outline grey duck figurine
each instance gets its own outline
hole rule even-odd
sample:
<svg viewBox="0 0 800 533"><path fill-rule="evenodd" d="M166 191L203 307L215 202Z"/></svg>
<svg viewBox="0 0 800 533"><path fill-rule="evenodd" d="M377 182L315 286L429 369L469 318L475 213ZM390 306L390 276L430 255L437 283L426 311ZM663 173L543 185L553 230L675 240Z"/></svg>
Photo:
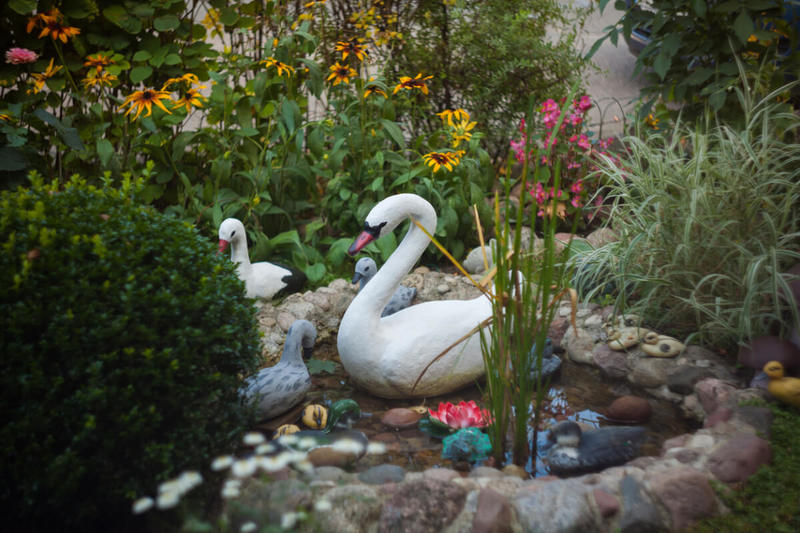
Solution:
<svg viewBox="0 0 800 533"><path fill-rule="evenodd" d="M299 403L304 397L311 386L310 375L302 357L310 357L317 333L312 323L306 320L296 320L289 328L280 360L276 365L262 369L258 373L247 378L241 392L246 398L258 404L258 416L260 420L273 418L284 413Z"/></svg>
<svg viewBox="0 0 800 533"><path fill-rule="evenodd" d="M549 445L545 458L551 473L564 477L600 471L609 467L621 465L638 456L639 450L645 439L645 428L638 426L618 426L597 428L583 432L576 422L567 420L559 423L550 429L548 440Z"/></svg>
<svg viewBox="0 0 800 533"><path fill-rule="evenodd" d="M555 355L552 341L550 337L546 337L545 344L542 355L541 371L542 375L541 380L553 379L560 370L562 363L561 358ZM536 350L535 342L528 354L532 361L530 373L531 379L535 382L537 378L537 371L535 358Z"/></svg>
<svg viewBox="0 0 800 533"><path fill-rule="evenodd" d="M409 306L417 292L416 288L399 285L392 297L381 313L381 317L388 316ZM352 279L352 283L359 283L359 291L361 291L364 287L377 272L377 266L374 260L369 257L363 257L356 262L354 275Z"/></svg>

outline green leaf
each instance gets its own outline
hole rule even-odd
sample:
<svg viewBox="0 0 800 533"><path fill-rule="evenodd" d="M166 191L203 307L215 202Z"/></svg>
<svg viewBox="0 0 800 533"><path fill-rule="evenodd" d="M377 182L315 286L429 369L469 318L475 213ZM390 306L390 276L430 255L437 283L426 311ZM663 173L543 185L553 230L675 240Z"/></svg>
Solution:
<svg viewBox="0 0 800 533"><path fill-rule="evenodd" d="M81 151L85 148L77 130L73 127L66 126L53 115L40 108L35 110L33 114L46 123L54 127L62 140L67 146L75 150Z"/></svg>
<svg viewBox="0 0 800 533"><path fill-rule="evenodd" d="M401 148L405 148L405 140L403 136L402 132L396 123L385 119L381 119L382 126L387 133L394 141Z"/></svg>
<svg viewBox="0 0 800 533"><path fill-rule="evenodd" d="M181 63L181 58L179 55L174 53L169 53L165 58L164 63L167 65L176 65Z"/></svg>
<svg viewBox="0 0 800 533"><path fill-rule="evenodd" d="M133 68L130 72L130 78L132 83L138 83L148 78L152 75L153 69L149 66L138 66Z"/></svg>
<svg viewBox="0 0 800 533"><path fill-rule="evenodd" d="M736 35L742 43L746 43L748 38L754 32L754 25L752 20L746 11L742 11L734 21L733 28Z"/></svg>
<svg viewBox="0 0 800 533"><path fill-rule="evenodd" d="M326 269L324 263L316 263L311 265L304 269L304 273L305 273L309 281L313 283L318 282L325 275Z"/></svg>
<svg viewBox="0 0 800 533"><path fill-rule="evenodd" d="M680 48L681 42L681 36L675 33L671 33L664 38L662 45L662 53L667 54L671 58L673 57L676 51Z"/></svg>
<svg viewBox="0 0 800 533"><path fill-rule="evenodd" d="M104 138L99 138L96 143L96 150L101 163L103 167L108 167L111 158L114 154L114 150L113 146L110 141Z"/></svg>
<svg viewBox="0 0 800 533"><path fill-rule="evenodd" d="M132 60L138 62L149 60L151 57L151 53L145 50L139 50L133 55Z"/></svg>
<svg viewBox="0 0 800 533"><path fill-rule="evenodd" d="M454 430L445 426L440 423L435 423L428 415L419 420L418 426L419 430L435 438L442 439L450 435Z"/></svg>
<svg viewBox="0 0 800 533"><path fill-rule="evenodd" d="M697 16L702 17L706 14L707 10L707 6L704 0L692 0L691 4L693 10Z"/></svg>
<svg viewBox="0 0 800 533"><path fill-rule="evenodd" d="M238 11L234 8L228 7L221 10L220 15L220 22L226 26L230 26L235 24L239 17Z"/></svg>
<svg viewBox="0 0 800 533"><path fill-rule="evenodd" d="M0 171L17 171L25 169L27 166L27 162L23 153L18 149L7 146L0 146Z"/></svg>
<svg viewBox="0 0 800 533"><path fill-rule="evenodd" d="M180 22L177 16L170 14L155 18L153 22L153 27L158 31L163 32L170 31L175 29L179 26Z"/></svg>
<svg viewBox="0 0 800 533"><path fill-rule="evenodd" d="M140 19L132 16L121 5L113 5L103 9L103 15L107 19L127 32L133 34L138 34L142 29L142 24Z"/></svg>
<svg viewBox="0 0 800 533"><path fill-rule="evenodd" d="M11 0L8 2L8 6L17 13L21 15L29 15L33 13L37 6L37 0Z"/></svg>
<svg viewBox="0 0 800 533"><path fill-rule="evenodd" d="M690 76L685 80L687 84L692 85L699 85L704 83L714 72L713 70L709 68L702 67L694 70Z"/></svg>
<svg viewBox="0 0 800 533"><path fill-rule="evenodd" d="M657 75L659 75L660 79L663 81L671 65L671 58L662 50L656 58L653 64L653 68Z"/></svg>
<svg viewBox="0 0 800 533"><path fill-rule="evenodd" d="M718 111L724 106L726 98L726 91L720 90L709 96L709 103L714 111Z"/></svg>

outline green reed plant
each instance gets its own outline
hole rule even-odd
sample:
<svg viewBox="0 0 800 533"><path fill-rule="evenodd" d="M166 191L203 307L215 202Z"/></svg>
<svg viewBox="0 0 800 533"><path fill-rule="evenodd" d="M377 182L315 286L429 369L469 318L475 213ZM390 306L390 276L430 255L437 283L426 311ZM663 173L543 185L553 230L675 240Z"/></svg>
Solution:
<svg viewBox="0 0 800 533"><path fill-rule="evenodd" d="M525 465L536 453L536 429L539 425L541 409L549 386L542 378L542 356L549 326L554 317L555 305L565 295L566 262L560 260L555 248L555 235L558 219L555 196L549 199L542 217L537 216L534 196L537 185L558 190L561 186L561 162L557 160L552 167L540 165L541 157L538 149L523 149L524 157L520 184L523 193L516 205L506 201L502 218L497 196L495 199L495 221L496 237L493 255L495 264L494 291L490 336L480 338L486 370L486 393L488 409L494 420L488 431L497 463L504 463L507 446L506 440L510 429L512 461L518 465ZM526 208L531 210L529 252L523 252L522 225ZM563 105L554 130L559 130L577 87L573 88ZM542 233L543 243L541 250L535 250L533 239L537 231ZM512 181L505 180L505 196L510 196ZM573 234L580 217L577 211L573 218ZM533 424L534 437L529 439L529 426ZM565 254L569 253L571 241L566 246ZM530 128L526 138L533 138Z"/></svg>
<svg viewBox="0 0 800 533"><path fill-rule="evenodd" d="M737 92L744 126L733 127L707 114L705 127L688 128L679 124L669 132L653 132L641 138L629 137L624 142L627 150L619 166L606 159L599 172L609 185L607 197L611 202L610 226L620 239L589 254L589 261L597 267L596 272L611 272L619 287L626 287L617 295L617 305L643 315L647 322L732 351L738 343L759 335L784 332L793 325L799 325L797 307L787 300L787 280L782 274L800 260L800 117L775 101L785 86L756 102L746 82Z"/></svg>

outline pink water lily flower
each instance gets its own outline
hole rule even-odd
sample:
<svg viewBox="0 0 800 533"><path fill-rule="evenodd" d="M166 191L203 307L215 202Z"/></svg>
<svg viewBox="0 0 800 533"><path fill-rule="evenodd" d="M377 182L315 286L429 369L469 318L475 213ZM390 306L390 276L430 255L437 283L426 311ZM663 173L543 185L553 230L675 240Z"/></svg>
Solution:
<svg viewBox="0 0 800 533"><path fill-rule="evenodd" d="M470 427L484 427L491 422L491 416L487 409L480 409L475 401L466 402L462 401L455 405L449 402L445 403L440 403L436 411L429 409L430 418L454 429L458 429Z"/></svg>
<svg viewBox="0 0 800 533"><path fill-rule="evenodd" d="M14 64L25 64L35 62L39 55L28 49L15 47L6 51L5 55L7 63Z"/></svg>

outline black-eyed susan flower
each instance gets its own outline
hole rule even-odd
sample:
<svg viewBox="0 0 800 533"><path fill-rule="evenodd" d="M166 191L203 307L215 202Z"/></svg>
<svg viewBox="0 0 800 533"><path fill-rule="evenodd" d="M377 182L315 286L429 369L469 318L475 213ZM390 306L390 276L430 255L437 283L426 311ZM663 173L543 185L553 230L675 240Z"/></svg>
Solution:
<svg viewBox="0 0 800 533"><path fill-rule="evenodd" d="M90 70L85 78L81 80L82 84L87 88L106 85L111 86L113 81L118 77L102 70L96 71Z"/></svg>
<svg viewBox="0 0 800 533"><path fill-rule="evenodd" d="M11 115L10 115L6 113L0 112L0 120L6 122L11 122L12 118Z"/></svg>
<svg viewBox="0 0 800 533"><path fill-rule="evenodd" d="M333 80L333 86L337 85L340 83L349 83L349 79L357 75L356 71L352 68L346 65L342 65L337 61L335 64L329 67L331 73L326 80L330 81Z"/></svg>
<svg viewBox="0 0 800 533"><path fill-rule="evenodd" d="M34 88L29 92L37 93L41 91L44 87L46 80L52 77L60 70L61 70L62 66L54 66L54 59L51 58L50 62L44 73L31 73L31 76L33 79Z"/></svg>
<svg viewBox="0 0 800 533"><path fill-rule="evenodd" d="M173 85L178 85L185 84L197 86L204 88L206 86L201 86L199 78L195 74L191 73L187 73L179 77L173 78L166 80L162 87L162 92Z"/></svg>
<svg viewBox="0 0 800 533"><path fill-rule="evenodd" d="M264 64L267 68L273 67L278 70L278 75L282 77L285 73L287 77L291 77L291 76L295 71L294 67L284 63L277 60L273 57L268 57L268 58L259 62L260 64Z"/></svg>
<svg viewBox="0 0 800 533"><path fill-rule="evenodd" d="M26 29L29 34L35 27L43 27L38 37L42 38L49 35L53 40L61 40L64 44L72 37L81 33L79 28L67 26L63 23L64 17L57 8L53 8L46 13L36 15L28 20Z"/></svg>
<svg viewBox="0 0 800 533"><path fill-rule="evenodd" d="M107 66L113 64L114 60L109 55L101 53L98 53L87 56L83 66L91 67L95 68L98 74Z"/></svg>
<svg viewBox="0 0 800 533"><path fill-rule="evenodd" d="M425 81L433 78L433 76L422 77L422 73L418 73L416 77L413 78L404 76L400 77L400 83L397 84L393 91L394 94L403 89L408 90L418 89L423 92L423 94L427 95L429 91Z"/></svg>
<svg viewBox="0 0 800 533"><path fill-rule="evenodd" d="M376 85L368 85L365 90L363 95L365 99L373 95L381 95L385 98L388 98L387 93Z"/></svg>
<svg viewBox="0 0 800 533"><path fill-rule="evenodd" d="M440 117L444 123L450 126L454 126L454 122L458 120L469 120L470 116L468 112L462 108L460 108L453 110L449 110L447 109L442 112L435 114Z"/></svg>
<svg viewBox="0 0 800 533"><path fill-rule="evenodd" d="M119 109L122 110L125 106L130 105L129 109L125 114L126 116L135 109L138 110L133 118L135 121L145 109L147 112L145 116L150 116L152 112L152 104L156 105L168 114L171 114L162 101L163 100L171 101L170 93L163 90L159 91L151 89L144 89L146 90L136 91L127 97Z"/></svg>
<svg viewBox="0 0 800 533"><path fill-rule="evenodd" d="M182 97L175 101L175 105L171 107L174 109L184 107L188 114L193 107L203 108L203 103L206 99L199 91L198 89L192 88L193 89L188 89Z"/></svg>
<svg viewBox="0 0 800 533"><path fill-rule="evenodd" d="M462 149L457 151L445 152L431 152L423 155L423 159L428 166L432 167L434 172L438 172L441 167L445 167L448 171L452 171L459 163L465 152Z"/></svg>
<svg viewBox="0 0 800 533"><path fill-rule="evenodd" d="M460 143L462 141L468 142L472 137L471 130L476 126L476 122L471 122L467 119L454 124L451 134L453 148L457 147Z"/></svg>
<svg viewBox="0 0 800 533"><path fill-rule="evenodd" d="M336 45L335 50L342 53L342 60L346 60L349 55L352 55L356 57L358 61L363 61L368 54L368 52L362 45L363 39L358 38L348 41L339 41Z"/></svg>

